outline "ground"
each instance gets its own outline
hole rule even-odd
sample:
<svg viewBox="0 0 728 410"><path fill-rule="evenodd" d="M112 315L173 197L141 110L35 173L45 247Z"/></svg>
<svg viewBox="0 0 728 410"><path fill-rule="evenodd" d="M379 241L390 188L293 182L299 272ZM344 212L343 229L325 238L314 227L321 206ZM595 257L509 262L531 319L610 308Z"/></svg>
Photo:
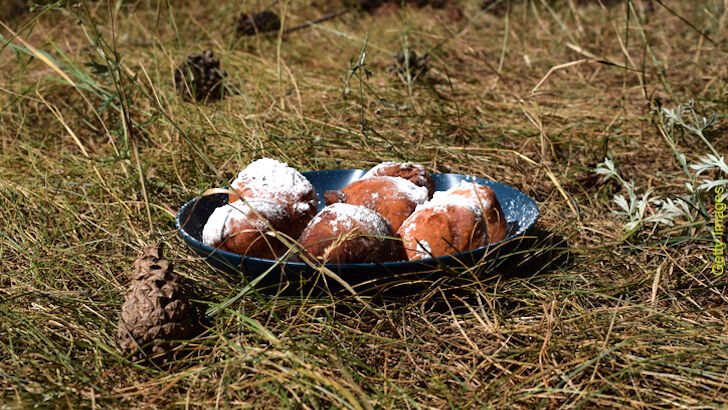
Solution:
<svg viewBox="0 0 728 410"><path fill-rule="evenodd" d="M728 105L726 3L718 0L513 1L483 11L481 1L448 2L444 8L385 5L371 13L357 10L285 35L238 37L234 27L239 14L272 8L289 28L344 8L337 2L100 1L58 2L2 17L0 60L0 258L0 405L71 407L490 407L697 407L728 406L728 325L725 275L714 275L719 197L696 186L726 176L713 169L700 174L688 165L728 150L725 122ZM305 171L335 168L368 168L384 160L420 162L430 171L472 174L512 185L538 201L539 224L513 251L497 252L473 268L445 270L418 291L393 297L341 294L320 298L278 297L253 293L234 299L245 284L208 266L177 237L173 218L181 205L210 188L226 185L248 162L266 155ZM186 354L165 365L130 361L114 339L132 264L144 244L166 242L166 256L197 302L211 306L228 302L196 338L180 343ZM173 84L174 71L185 55L212 49L225 73L223 100L194 103L179 98ZM429 70L414 81L389 73L397 53L411 49L428 54ZM653 198L686 199L686 211L663 219L666 204L647 200L641 216L637 202L650 189ZM633 217L623 216L614 196L635 193ZM607 157L620 179L594 172ZM685 126L670 116L680 105Z"/></svg>

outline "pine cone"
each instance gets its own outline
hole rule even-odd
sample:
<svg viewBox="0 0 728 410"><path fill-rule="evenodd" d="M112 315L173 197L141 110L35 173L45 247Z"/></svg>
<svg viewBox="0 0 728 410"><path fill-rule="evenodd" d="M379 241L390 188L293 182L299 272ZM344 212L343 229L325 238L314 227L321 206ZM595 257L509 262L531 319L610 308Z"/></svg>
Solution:
<svg viewBox="0 0 728 410"><path fill-rule="evenodd" d="M28 8L25 0L6 0L2 8L0 8L0 20L9 21L22 15L28 13Z"/></svg>
<svg viewBox="0 0 728 410"><path fill-rule="evenodd" d="M499 0L486 0L481 3L480 9L489 11L489 13L499 17L503 17L508 11L510 4L511 0L501 0L500 3L495 3ZM513 0L514 3L517 0Z"/></svg>
<svg viewBox="0 0 728 410"><path fill-rule="evenodd" d="M141 255L134 262L133 269L128 275L130 280L135 281L143 280L154 275L158 275L163 271L167 276L167 280L171 280L176 281L178 276L173 273L173 267L170 261L163 258L163 243L145 246L142 250Z"/></svg>
<svg viewBox="0 0 728 410"><path fill-rule="evenodd" d="M407 65L409 65L409 72L412 82L415 82L417 79L425 76L429 69L429 55L418 56L414 50L409 50L408 57L406 60L405 54L401 52L395 56L395 63L388 67L388 71L398 76L406 81L407 71Z"/></svg>
<svg viewBox="0 0 728 410"><path fill-rule="evenodd" d="M361 10L371 13L378 9L386 3L396 6L401 6L401 0L357 0L353 3ZM409 5L413 5L418 8L429 6L436 9L440 9L444 8L447 2L446 0L405 0L405 3ZM344 5L351 7L352 1L344 1Z"/></svg>
<svg viewBox="0 0 728 410"><path fill-rule="evenodd" d="M279 30L281 26L281 20L277 14L268 10L264 10L264 11L250 15L244 14L238 19L237 26L237 33L241 36L249 36L272 31Z"/></svg>
<svg viewBox="0 0 728 410"><path fill-rule="evenodd" d="M174 78L175 86L178 92L185 100L189 101L193 100L197 101L216 100L222 98L222 81L224 77L224 73L220 69L220 63L219 59L215 57L212 51L203 51L201 54L189 56L181 63L175 71Z"/></svg>
<svg viewBox="0 0 728 410"><path fill-rule="evenodd" d="M172 347L169 341L188 339L196 332L196 313L186 297L183 288L176 282L177 276L172 271L172 264L162 257L162 243L157 245L145 247L141 256L134 262L134 269L131 274L132 281L126 293L117 333L117 342L126 354L132 354L132 361L148 356L165 360Z"/></svg>
<svg viewBox="0 0 728 410"><path fill-rule="evenodd" d="M381 7L384 2L383 0L357 0L356 5L361 9L365 11L370 13Z"/></svg>
<svg viewBox="0 0 728 410"><path fill-rule="evenodd" d="M440 9L444 8L447 2L446 0L416 0L412 1L407 1L407 3L414 3L417 7L421 8L429 5L433 8Z"/></svg>

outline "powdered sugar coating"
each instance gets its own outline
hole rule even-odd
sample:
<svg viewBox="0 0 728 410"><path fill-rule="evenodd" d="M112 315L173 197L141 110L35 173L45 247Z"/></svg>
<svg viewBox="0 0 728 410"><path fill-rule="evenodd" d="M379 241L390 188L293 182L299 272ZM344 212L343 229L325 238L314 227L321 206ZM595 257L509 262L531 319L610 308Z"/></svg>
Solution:
<svg viewBox="0 0 728 410"><path fill-rule="evenodd" d="M416 209L402 224L398 232L401 237L406 238L411 237L411 231L416 228L416 224L412 222L416 219L418 215L418 211L436 206L441 209L436 210L439 212L446 210L445 205L427 206L431 203L429 201L423 205L419 205Z"/></svg>
<svg viewBox="0 0 728 410"><path fill-rule="evenodd" d="M364 231L371 232L377 235L387 236L392 234L391 226L387 220L378 213L364 206L354 205L343 203L335 203L326 207L309 223L309 227L316 225L324 219L332 229L332 233L336 235L348 233L358 225L362 227ZM332 214L335 218L328 218L328 214Z"/></svg>
<svg viewBox="0 0 728 410"><path fill-rule="evenodd" d="M426 207L431 207L441 205L453 204L467 207L475 212L479 215L482 215L482 209L489 209L492 205L490 198L480 197L476 201L466 194L458 191L469 191L476 192L477 187L481 185L472 182L464 181L460 181L459 184L452 187L446 191L439 191L435 192L432 199L423 205L418 206L416 210Z"/></svg>
<svg viewBox="0 0 728 410"><path fill-rule="evenodd" d="M425 240L421 240L417 242L416 250L415 251L418 256L418 257L425 258L429 258L432 253L432 249L429 243Z"/></svg>
<svg viewBox="0 0 728 410"><path fill-rule="evenodd" d="M518 230L511 233L511 235L519 235L524 233L530 226L534 224L538 217L539 213L537 206L527 206L513 198L509 198L502 204L502 208L505 215L517 215L516 221L517 221Z"/></svg>
<svg viewBox="0 0 728 410"><path fill-rule="evenodd" d="M251 190L258 190L266 193L271 192L287 193L297 195L302 195L314 188L310 182L300 173L286 163L282 163L274 159L268 158L262 158L251 163L242 171L238 175L233 184L242 183Z"/></svg>
<svg viewBox="0 0 728 410"><path fill-rule="evenodd" d="M428 199L434 191L434 182L421 164L409 162L402 163L387 161L377 165L364 174L360 179L365 179L374 177L383 176L396 177L405 179L413 183L417 186L426 188L428 192Z"/></svg>
<svg viewBox="0 0 728 410"><path fill-rule="evenodd" d="M437 195L438 193L445 194L446 191L437 191L432 199L416 207L415 213L421 210L431 208L438 208L437 211L444 211L448 205L453 205L465 207L475 214L477 218L482 218L483 210L479 204L467 197L456 195Z"/></svg>
<svg viewBox="0 0 728 410"><path fill-rule="evenodd" d="M403 240L408 259L415 260L443 256L454 253L472 250L487 244L486 226L482 217L473 207L460 205L452 203L442 204L432 204L428 202L427 206L420 207L404 221L397 233Z"/></svg>
<svg viewBox="0 0 728 410"><path fill-rule="evenodd" d="M247 196L254 197L276 198L281 197L292 198L296 201L292 205L298 213L306 213L317 208L317 202L304 200L315 189L308 179L295 169L274 159L268 158L262 158L253 162L240 172L232 184L233 188L245 187Z"/></svg>
<svg viewBox="0 0 728 410"><path fill-rule="evenodd" d="M262 158L252 163L241 172L232 184L232 188L240 195L247 197L265 199L279 203L290 215L291 228L289 234L295 237L299 236L307 224L316 215L318 208L318 195L315 188L307 178L293 168L284 163L268 158ZM229 202L235 202L238 198L235 194L229 194Z"/></svg>
<svg viewBox="0 0 728 410"><path fill-rule="evenodd" d="M210 216L203 229L202 238L202 242L210 246L216 246L231 234L230 227L234 222L248 220L256 229L267 230L266 222L254 214L253 209L262 217L268 219L281 219L287 217L287 213L283 207L276 202L260 199L246 198L246 203L238 201L216 208Z"/></svg>
<svg viewBox="0 0 728 410"><path fill-rule="evenodd" d="M506 220L498 200L493 189L484 184L479 184L468 181L462 181L457 185L452 187L446 191L436 192L431 201L427 203L424 207L430 207L450 204L464 206L473 211L484 219L487 227L489 242L494 243L500 241L506 236L507 230Z"/></svg>
<svg viewBox="0 0 728 410"><path fill-rule="evenodd" d="M382 176L377 176L369 178L360 179L350 183L339 191L328 191L323 194L327 203L343 202L348 204L364 206L380 214L389 221L395 231L399 228L401 224L414 210L417 205L425 202L429 195L427 188L417 186L408 180L400 177Z"/></svg>
<svg viewBox="0 0 728 410"><path fill-rule="evenodd" d="M417 185L406 179L398 177L380 176L376 178L383 178L393 182L399 192L403 193L409 200L417 204L424 204L428 199L428 191L426 187L417 186Z"/></svg>
<svg viewBox="0 0 728 410"><path fill-rule="evenodd" d="M391 167L402 166L410 166L420 171L423 175L425 172L424 167L420 164L410 162L402 163L394 162L390 161L386 161L377 165L364 174L361 179L363 179L379 175L378 173L383 169Z"/></svg>
<svg viewBox="0 0 728 410"><path fill-rule="evenodd" d="M336 203L326 207L314 217L303 232L299 240L304 255L315 260L338 263L358 263L387 262L396 260L400 257L395 246L394 235L390 222L376 212L364 206L344 203Z"/></svg>

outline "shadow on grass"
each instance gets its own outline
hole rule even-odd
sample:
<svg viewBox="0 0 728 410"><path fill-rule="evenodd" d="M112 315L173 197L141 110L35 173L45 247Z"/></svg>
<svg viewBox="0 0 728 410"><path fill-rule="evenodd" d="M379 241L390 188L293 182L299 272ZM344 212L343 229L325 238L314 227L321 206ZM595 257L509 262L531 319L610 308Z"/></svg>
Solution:
<svg viewBox="0 0 728 410"><path fill-rule="evenodd" d="M462 304L476 294L491 294L504 282L546 275L567 268L572 260L570 251L564 237L541 227L535 227L528 234L498 248L487 255L482 262L474 267L465 269L454 267L446 268L440 271L423 274L417 281L383 283L373 294L372 300L379 305L394 303L415 303L427 300L435 310L446 309Z"/></svg>
<svg viewBox="0 0 728 410"><path fill-rule="evenodd" d="M545 275L567 267L571 260L569 248L563 236L537 226L526 235L503 244L492 250L476 263L471 264L461 263L442 264L427 271L396 273L369 278L348 278L353 294L338 282L322 274L315 277L294 281L288 280L282 269L271 273L266 280L254 284L248 281L249 288L245 295L267 299L274 297L281 297L324 301L337 304L337 310L349 305L356 310L362 300L379 307L426 302L438 310L460 305L477 294L492 294L503 282ZM223 303L228 306L243 295L239 295ZM228 277L229 281L239 281L240 277ZM350 279L366 279L355 282Z"/></svg>

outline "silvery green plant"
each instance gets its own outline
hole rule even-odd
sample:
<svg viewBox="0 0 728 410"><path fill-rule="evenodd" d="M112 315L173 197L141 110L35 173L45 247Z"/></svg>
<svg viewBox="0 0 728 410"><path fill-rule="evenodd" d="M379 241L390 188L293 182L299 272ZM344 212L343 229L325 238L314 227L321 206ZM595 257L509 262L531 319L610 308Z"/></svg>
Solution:
<svg viewBox="0 0 728 410"><path fill-rule="evenodd" d="M695 111L694 101L690 100L687 104L681 104L674 110L663 107L661 111L664 126L667 131L665 137L673 150L679 162L690 179L686 186L691 193L711 191L716 187L728 185L728 179L723 178L717 180L706 178L698 182L698 177L705 172L716 170L724 176L728 174L728 167L723 156L721 156L705 136L704 131L718 122L715 113L708 116L701 116ZM673 138L675 127L680 127L684 130L698 136L712 152L701 158L697 164L686 165L685 155L679 152ZM688 168L696 171L694 176ZM696 199L702 204L699 194Z"/></svg>
<svg viewBox="0 0 728 410"><path fill-rule="evenodd" d="M704 172L715 170L719 170L724 175L728 175L728 167L723 156L718 157L714 155L709 154L705 157L701 158L699 163L691 165L688 167L696 171L696 176L700 175ZM707 178L703 180L701 185L697 186L697 190L705 192L706 191L710 191L719 186L724 186L728 185L728 179L719 179L715 180Z"/></svg>
<svg viewBox="0 0 728 410"><path fill-rule="evenodd" d="M688 203L682 198L672 199L668 198L664 200L657 196L652 196L652 187L639 197L637 193L633 181L627 182L618 173L613 161L606 157L604 162L597 165L595 172L604 176L604 180L615 179L626 189L629 200L620 194L616 194L613 199L615 203L621 210L613 211L615 215L621 216L627 220L624 228L630 235L642 229L646 224L662 224L674 227L674 221L680 217L685 217L692 222L693 217ZM649 208L650 213L646 214Z"/></svg>
<svg viewBox="0 0 728 410"><path fill-rule="evenodd" d="M669 134L673 133L676 127L680 127L682 129L700 137L717 158L719 154L705 136L704 131L717 122L715 112L708 116L700 116L696 111L694 101L692 99L685 104L679 104L675 110L662 107L662 113L664 117L664 124Z"/></svg>
<svg viewBox="0 0 728 410"><path fill-rule="evenodd" d="M682 217L693 223L699 213L706 214L701 193L711 190L718 186L728 185L728 179L721 178L717 179L700 178L701 174L710 171L717 170L724 175L728 175L728 167L723 156L719 154L705 136L705 130L717 122L715 113L708 116L701 116L695 111L694 101L690 100L687 104L680 104L675 110L662 107L658 114L661 120L660 125L664 131L663 135L689 180L685 185L688 194L672 199L652 196L652 188L647 189L639 198L633 181L627 182L618 173L613 161L607 158L595 168L595 173L603 175L606 180L615 179L626 189L628 199L621 195L615 195L613 200L620 209L612 212L628 220L623 228L630 234L636 233L648 224L661 224L673 227L677 219ZM675 141L674 136L677 129L697 135L713 153L699 159L698 163L688 165L685 154L681 153Z"/></svg>

